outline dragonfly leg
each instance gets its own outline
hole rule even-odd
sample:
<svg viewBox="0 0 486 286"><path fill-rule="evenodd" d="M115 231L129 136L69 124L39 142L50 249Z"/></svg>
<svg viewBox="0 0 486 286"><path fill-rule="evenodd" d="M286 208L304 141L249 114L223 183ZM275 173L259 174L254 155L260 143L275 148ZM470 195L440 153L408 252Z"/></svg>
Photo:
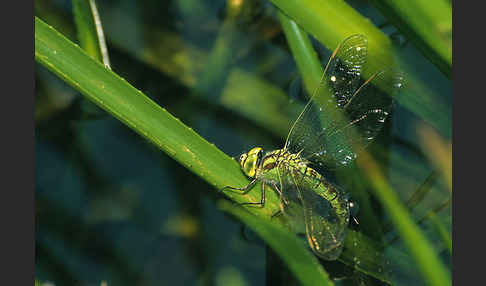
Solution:
<svg viewBox="0 0 486 286"><path fill-rule="evenodd" d="M265 202L265 184L263 180L262 179L262 183L261 187L262 191L261 204L263 206Z"/></svg>
<svg viewBox="0 0 486 286"><path fill-rule="evenodd" d="M281 191L276 184L277 183L272 182L272 185L274 189L279 195L280 199L283 200L284 203L287 204L288 204L288 202L283 196Z"/></svg>
<svg viewBox="0 0 486 286"><path fill-rule="evenodd" d="M282 195L282 191L278 188L277 184L274 183L276 182L272 182L273 189L277 192L280 197L280 200L287 204L289 203ZM270 218L272 219L273 218L282 214L282 210L277 210L279 211L274 212Z"/></svg>
<svg viewBox="0 0 486 286"><path fill-rule="evenodd" d="M262 179L262 194L261 201L259 202L247 202L241 203L238 205L260 205L262 207L264 206L265 200L265 183ZM246 192L248 192L247 190Z"/></svg>
<svg viewBox="0 0 486 286"><path fill-rule="evenodd" d="M279 210L277 211L271 215L272 220L273 218L282 214L282 212L283 211Z"/></svg>
<svg viewBox="0 0 486 286"><path fill-rule="evenodd" d="M275 182L273 182L271 183L273 188L279 195L280 199L285 201L285 199L282 195L282 193L280 189L278 187ZM282 212L283 211L279 210L277 211L271 215L271 219L273 219L273 218L282 214ZM286 203L288 203L287 201Z"/></svg>
<svg viewBox="0 0 486 286"><path fill-rule="evenodd" d="M272 184L272 185L274 189L279 195L280 196L282 196L282 193L278 187L273 181Z"/></svg>
<svg viewBox="0 0 486 286"><path fill-rule="evenodd" d="M244 187L240 188L233 187L229 186L226 186L219 190L222 192L224 189L237 190L243 191L242 194L244 194L248 193L251 189L252 186L256 183L257 179L255 177L249 184Z"/></svg>

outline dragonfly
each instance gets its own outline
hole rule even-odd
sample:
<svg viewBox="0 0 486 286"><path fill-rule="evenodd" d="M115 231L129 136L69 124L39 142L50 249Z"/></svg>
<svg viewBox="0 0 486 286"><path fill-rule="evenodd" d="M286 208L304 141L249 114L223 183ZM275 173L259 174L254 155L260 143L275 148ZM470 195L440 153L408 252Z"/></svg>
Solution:
<svg viewBox="0 0 486 286"><path fill-rule="evenodd" d="M375 73L366 80L361 79L363 67L366 61L368 42L366 36L358 34L346 38L334 51L325 68L319 84L302 111L291 127L283 148L265 153L262 147L253 148L239 157L239 164L242 171L251 181L248 185L241 188L227 186L223 187L239 191L244 194L250 191L257 182L261 183L262 196L260 202L247 202L242 204L256 204L263 207L265 202L265 185L269 186L278 193L280 200L280 212L295 225L304 227L309 246L318 256L326 260L335 260L342 254L346 231L350 218L350 211L353 205L346 192L325 178L318 169L334 169L347 166L355 160L358 153L354 146L366 147L380 131L391 111L393 104L392 99L386 92L398 90L402 84L402 75L391 71L382 71ZM380 83L381 89L377 88L376 82Z"/></svg>

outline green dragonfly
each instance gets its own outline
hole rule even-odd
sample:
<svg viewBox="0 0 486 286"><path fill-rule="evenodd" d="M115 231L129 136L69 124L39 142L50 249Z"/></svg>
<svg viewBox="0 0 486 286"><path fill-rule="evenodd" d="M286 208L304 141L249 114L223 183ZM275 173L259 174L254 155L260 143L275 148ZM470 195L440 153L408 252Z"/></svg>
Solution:
<svg viewBox="0 0 486 286"><path fill-rule="evenodd" d="M256 182L261 182L262 196L260 202L250 202L242 204L257 204L263 206L265 202L265 184L270 186L280 195L280 210L294 225L305 226L306 237L312 250L320 257L327 260L336 260L342 252L346 230L349 222L352 204L345 192L333 184L316 170L346 166L356 158L355 146L366 146L379 132L392 109L392 98L380 90L394 91L402 86L401 74L382 71L374 74L367 81L361 80L361 72L367 56L367 38L362 35L353 35L344 40L335 50L324 70L320 83L307 104L292 126L282 149L265 153L261 147L256 147L240 156L239 163L242 170L252 181L244 188L224 187L248 193ZM381 90L371 83L380 82Z"/></svg>

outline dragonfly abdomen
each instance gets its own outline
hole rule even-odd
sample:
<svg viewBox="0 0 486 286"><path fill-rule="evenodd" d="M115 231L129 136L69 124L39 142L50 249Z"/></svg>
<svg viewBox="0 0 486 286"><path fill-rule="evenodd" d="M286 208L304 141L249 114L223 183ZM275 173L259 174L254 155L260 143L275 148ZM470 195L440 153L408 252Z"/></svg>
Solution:
<svg viewBox="0 0 486 286"><path fill-rule="evenodd" d="M331 202L335 200L337 198L338 194L336 187L335 187L328 182L325 178L312 168L307 165L304 166L300 166L296 169L306 177L314 181L314 189L319 190L321 195L326 199Z"/></svg>

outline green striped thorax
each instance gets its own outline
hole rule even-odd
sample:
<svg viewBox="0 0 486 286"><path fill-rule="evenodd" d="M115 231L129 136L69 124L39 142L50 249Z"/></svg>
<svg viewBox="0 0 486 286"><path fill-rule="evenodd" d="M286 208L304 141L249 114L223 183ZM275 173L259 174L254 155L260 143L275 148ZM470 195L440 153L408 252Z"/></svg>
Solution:
<svg viewBox="0 0 486 286"><path fill-rule="evenodd" d="M278 181L278 177L275 166L276 167L281 163L288 163L286 162L281 162L287 160L287 157L281 156L286 152L282 150L277 150L264 154L262 147L255 147L248 152L241 155L239 159L240 166L244 174L250 178L265 179L269 179L274 181ZM296 155L292 155L290 156L296 157Z"/></svg>
<svg viewBox="0 0 486 286"><path fill-rule="evenodd" d="M264 154L262 147L255 147L248 152L241 155L239 161L240 166L245 175L250 178L263 179L272 179L276 180L278 179L275 167L281 166L290 167L295 170L301 172L303 175L312 177L318 180L322 177L318 173L311 168L307 166L307 161L300 158L299 154L292 154L283 149L275 150Z"/></svg>
<svg viewBox="0 0 486 286"><path fill-rule="evenodd" d="M241 155L239 159L240 168L246 176L252 179L256 179L263 180L267 182L274 182L278 184L279 182L277 170L279 166L284 169L292 170L315 182L315 186L313 189L317 190L320 195L327 200L333 201L336 196L337 188L327 182L327 180L316 171L308 165L307 161L301 158L299 154L294 154L290 153L284 149L275 150L264 154L263 148L259 147L255 147L248 152ZM338 209L342 209L342 204L338 202L332 202L331 204L335 204Z"/></svg>

